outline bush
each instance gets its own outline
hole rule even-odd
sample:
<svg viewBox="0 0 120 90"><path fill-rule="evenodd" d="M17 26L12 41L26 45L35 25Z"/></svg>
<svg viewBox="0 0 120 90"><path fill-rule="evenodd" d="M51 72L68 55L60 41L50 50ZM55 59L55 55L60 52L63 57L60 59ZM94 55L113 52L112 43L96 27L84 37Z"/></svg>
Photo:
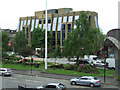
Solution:
<svg viewBox="0 0 120 90"><path fill-rule="evenodd" d="M97 69L94 67L92 67L88 64L79 64L79 67L76 63L72 65L70 64L68 64L65 66L64 67L65 70L72 70L80 72L89 73L97 73L95 74L99 73Z"/></svg>
<svg viewBox="0 0 120 90"><path fill-rule="evenodd" d="M64 65L62 64L54 64L49 66L51 67L49 68L56 68L63 69L64 67Z"/></svg>
<svg viewBox="0 0 120 90"><path fill-rule="evenodd" d="M74 69L74 65L70 64L66 64L68 65L63 68L66 70L73 70Z"/></svg>
<svg viewBox="0 0 120 90"><path fill-rule="evenodd" d="M12 60L4 60L2 61L6 64L14 64L14 61Z"/></svg>

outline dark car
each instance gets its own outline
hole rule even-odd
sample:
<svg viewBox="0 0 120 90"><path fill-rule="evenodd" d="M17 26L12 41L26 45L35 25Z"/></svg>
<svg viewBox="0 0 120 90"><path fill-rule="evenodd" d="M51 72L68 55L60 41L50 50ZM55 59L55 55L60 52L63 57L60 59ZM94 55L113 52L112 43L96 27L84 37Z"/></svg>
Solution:
<svg viewBox="0 0 120 90"><path fill-rule="evenodd" d="M89 64L89 62L85 60L81 60L83 59L79 60L79 64Z"/></svg>

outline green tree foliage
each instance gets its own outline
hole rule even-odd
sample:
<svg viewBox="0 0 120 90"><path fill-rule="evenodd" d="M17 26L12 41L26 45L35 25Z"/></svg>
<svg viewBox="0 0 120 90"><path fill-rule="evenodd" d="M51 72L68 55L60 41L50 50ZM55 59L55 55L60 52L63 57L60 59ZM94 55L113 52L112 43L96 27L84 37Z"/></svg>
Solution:
<svg viewBox="0 0 120 90"><path fill-rule="evenodd" d="M5 53L8 52L9 48L8 43L10 39L7 33L3 31L1 33L0 31L1 34L0 35L3 35L1 36L0 36L2 39L2 55L4 56Z"/></svg>
<svg viewBox="0 0 120 90"><path fill-rule="evenodd" d="M41 48L43 57L44 55L45 41L45 30L43 30L40 28L35 28L32 33L33 34L32 39L31 45L33 49L37 48ZM50 34L49 30L47 34L47 39L48 51L50 51L52 44L52 40L53 40L51 35Z"/></svg>
<svg viewBox="0 0 120 90"><path fill-rule="evenodd" d="M19 52L21 49L22 48L26 47L28 44L28 39L27 39L24 31L19 31L15 36L13 39L13 44L14 50L16 53L20 53Z"/></svg>
<svg viewBox="0 0 120 90"><path fill-rule="evenodd" d="M19 31L15 36L13 40L13 44L15 52L19 54L20 56L21 54L24 58L30 56L34 54L32 49L29 45L28 47L28 38L27 40L26 35L24 31Z"/></svg>
<svg viewBox="0 0 120 90"><path fill-rule="evenodd" d="M55 57L55 62L56 64L56 59L60 57L61 55L61 50L59 44L54 50L54 52L52 54L53 57Z"/></svg>
<svg viewBox="0 0 120 90"><path fill-rule="evenodd" d="M90 55L88 54L93 54L93 53L95 50L94 46L96 45L97 38L98 34L98 30L91 28L89 25L88 17L86 12L82 11L81 10L79 19L75 21L76 28L71 30L73 31L72 32L68 34L68 36L66 40L64 42L63 52L63 56L69 57L73 57L73 56L77 57L77 62L80 61L78 60L81 55L83 57L85 54Z"/></svg>
<svg viewBox="0 0 120 90"><path fill-rule="evenodd" d="M19 50L19 54L23 56L24 57L30 56L34 54L34 53L31 47L27 46L25 47L24 47Z"/></svg>

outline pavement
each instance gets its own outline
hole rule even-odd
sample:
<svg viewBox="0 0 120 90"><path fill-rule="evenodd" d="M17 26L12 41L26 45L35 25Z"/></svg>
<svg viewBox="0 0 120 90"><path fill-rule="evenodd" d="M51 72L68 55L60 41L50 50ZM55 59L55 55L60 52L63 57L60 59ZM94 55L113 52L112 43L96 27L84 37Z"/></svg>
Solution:
<svg viewBox="0 0 120 90"><path fill-rule="evenodd" d="M45 77L49 78L62 79L69 80L74 77L78 77L80 76L69 75L59 74L47 73L40 70L39 71L37 70L31 70L33 71L29 70L24 71L22 70L13 70L15 74L29 75L39 77ZM120 81L119 81L115 78L109 77L105 77L105 83L104 81L104 77L95 77L101 79L102 83L102 84L106 84L111 85L120 86Z"/></svg>

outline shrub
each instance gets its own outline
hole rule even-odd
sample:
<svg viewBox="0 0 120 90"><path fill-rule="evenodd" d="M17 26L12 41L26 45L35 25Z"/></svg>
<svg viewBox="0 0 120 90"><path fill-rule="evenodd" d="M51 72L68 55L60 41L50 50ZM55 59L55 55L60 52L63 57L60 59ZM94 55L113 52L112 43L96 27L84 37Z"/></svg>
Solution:
<svg viewBox="0 0 120 90"><path fill-rule="evenodd" d="M51 67L49 68L56 68L63 69L64 67L64 65L62 64L54 64L49 66Z"/></svg>

